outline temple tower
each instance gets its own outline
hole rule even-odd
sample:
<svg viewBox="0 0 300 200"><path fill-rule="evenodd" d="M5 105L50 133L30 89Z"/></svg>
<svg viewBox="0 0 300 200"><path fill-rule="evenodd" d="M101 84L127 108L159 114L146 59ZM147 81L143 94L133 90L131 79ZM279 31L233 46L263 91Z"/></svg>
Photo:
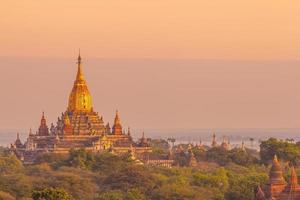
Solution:
<svg viewBox="0 0 300 200"><path fill-rule="evenodd" d="M74 83L72 91L69 97L68 111L71 112L91 112L92 110L92 98L87 86L83 73L80 53L79 52L78 60L77 65L78 63L78 67L76 79Z"/></svg>
<svg viewBox="0 0 300 200"><path fill-rule="evenodd" d="M285 185L286 183L283 177L283 174L282 169L278 160L277 156L275 155L273 159L273 163L269 174L269 183L273 185L281 185L281 184Z"/></svg>
<svg viewBox="0 0 300 200"><path fill-rule="evenodd" d="M144 147L148 147L149 146L147 138L146 139L145 134L143 131L142 138L141 137L140 142L139 146Z"/></svg>
<svg viewBox="0 0 300 200"><path fill-rule="evenodd" d="M72 135L73 130L72 127L70 120L70 119L67 112L64 114L64 126L63 131L64 135Z"/></svg>
<svg viewBox="0 0 300 200"><path fill-rule="evenodd" d="M115 135L120 135L124 134L122 132L122 126L120 120L118 111L116 111L116 114L113 127L112 128L112 134Z"/></svg>
<svg viewBox="0 0 300 200"><path fill-rule="evenodd" d="M198 163L192 150L190 148L189 153L189 157L188 166L191 167L195 167L199 164Z"/></svg>
<svg viewBox="0 0 300 200"><path fill-rule="evenodd" d="M266 189L267 196L271 197L276 199L283 191L285 189L286 185L286 183L283 176L283 172L277 157L276 154L273 159L273 161L271 169L269 173L269 181L267 185L267 191Z"/></svg>
<svg viewBox="0 0 300 200"><path fill-rule="evenodd" d="M103 121L96 112L93 111L92 102L92 98L85 80L83 73L82 60L79 52L77 64L77 73L76 78L73 85L73 88L70 94L68 103L68 107L66 112L62 114L61 121L59 118L57 129L57 134L70 135L101 135L106 133L106 128Z"/></svg>
<svg viewBox="0 0 300 200"><path fill-rule="evenodd" d="M212 147L217 147L216 134L214 132L213 134Z"/></svg>
<svg viewBox="0 0 300 200"><path fill-rule="evenodd" d="M276 200L296 200L300 199L300 187L298 183L298 178L295 170L294 167L291 167L291 174L290 179L288 185L283 178L281 167L279 163L276 155L275 155L273 160L273 164L270 171L269 178L269 183L261 187L259 185L256 196L256 200Z"/></svg>
<svg viewBox="0 0 300 200"><path fill-rule="evenodd" d="M43 112L39 128L38 133L39 136L47 136L49 135L49 131L48 126L47 126L45 117L44 112Z"/></svg>
<svg viewBox="0 0 300 200"><path fill-rule="evenodd" d="M22 148L23 146L23 145L20 139L19 134L18 132L17 134L17 138L15 142L16 143L14 143L17 148Z"/></svg>
<svg viewBox="0 0 300 200"><path fill-rule="evenodd" d="M224 135L223 140L221 144L221 148L226 151L232 150L231 149L230 141L228 139L228 137L227 139Z"/></svg>

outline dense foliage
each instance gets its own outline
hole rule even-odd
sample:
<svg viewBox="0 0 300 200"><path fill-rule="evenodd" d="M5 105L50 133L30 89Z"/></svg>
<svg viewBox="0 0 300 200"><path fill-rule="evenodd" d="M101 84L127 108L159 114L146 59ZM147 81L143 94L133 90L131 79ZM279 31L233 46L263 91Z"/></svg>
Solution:
<svg viewBox="0 0 300 200"><path fill-rule="evenodd" d="M187 167L182 168L175 167L171 169L140 166L136 166L129 160L127 156L119 157L109 153L99 154L95 154L82 150L72 150L68 156L51 155L51 154L40 157L34 165L27 166L23 166L16 157L9 154L1 154L0 159L0 191L0 199L44 199L48 200L57 199L106 200L145 200L149 199L162 200L194 200L211 199L213 200L238 199L248 191L250 197L254 195L255 187L266 179L266 173L236 165L221 167L209 168L209 170L202 168L195 169ZM251 198L245 197L242 198L246 200ZM247 177L243 174L249 174Z"/></svg>
<svg viewBox="0 0 300 200"><path fill-rule="evenodd" d="M142 166L137 166L125 155L120 157L109 153L96 154L83 150L71 150L68 155L60 155L50 154L39 157L33 165L24 166L17 158L4 149L0 147L0 199L10 200L17 199L23 200L36 199L53 200L51 199L98 200L219 200L253 200L257 186L267 182L269 167L260 163L268 163L275 153L281 158L287 160L294 159L297 165L297 152L300 145L274 139L270 139L261 143L261 161L253 152L236 149L225 151L219 148L212 148L207 151L196 148L191 149L200 165L194 169L187 166L188 160L187 152L175 153L174 158L180 167L165 168ZM166 157L168 153L168 146L165 142L153 141L154 150L153 157Z"/></svg>
<svg viewBox="0 0 300 200"><path fill-rule="evenodd" d="M47 188L41 191L35 191L35 189L32 193L32 199L35 200L71 200L72 198L69 194L62 189L59 189Z"/></svg>
<svg viewBox="0 0 300 200"><path fill-rule="evenodd" d="M272 159L275 154L282 160L287 162L291 162L294 166L300 166L300 143L293 143L293 140L284 140L286 141L275 139L276 138L271 138L267 140L262 142L260 146L261 152L260 150L261 161L266 164L268 164Z"/></svg>

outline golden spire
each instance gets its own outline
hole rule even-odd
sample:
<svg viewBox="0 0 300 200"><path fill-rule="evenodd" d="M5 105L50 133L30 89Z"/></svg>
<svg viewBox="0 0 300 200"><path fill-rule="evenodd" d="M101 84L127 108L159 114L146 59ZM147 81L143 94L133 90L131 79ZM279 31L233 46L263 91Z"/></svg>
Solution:
<svg viewBox="0 0 300 200"><path fill-rule="evenodd" d="M78 63L77 61L78 67L77 76L76 77L76 81L84 81L84 78L82 70L82 66L81 59L82 61L80 53L80 49L79 48Z"/></svg>
<svg viewBox="0 0 300 200"><path fill-rule="evenodd" d="M83 73L82 66L80 51L79 52L78 60L77 65L78 63L78 69L75 82L74 83L72 91L69 98L68 111L71 112L91 112L92 110L92 99L85 80L84 77Z"/></svg>

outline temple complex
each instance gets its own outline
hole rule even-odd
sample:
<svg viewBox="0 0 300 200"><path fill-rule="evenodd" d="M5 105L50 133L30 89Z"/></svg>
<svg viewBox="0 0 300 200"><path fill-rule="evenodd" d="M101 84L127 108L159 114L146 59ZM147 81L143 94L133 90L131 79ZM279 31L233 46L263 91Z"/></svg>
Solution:
<svg viewBox="0 0 300 200"><path fill-rule="evenodd" d="M272 165L269 175L269 180L267 184L263 186L258 187L256 198L258 200L296 200L300 199L300 186L298 183L298 179L294 167L291 167L291 174L290 179L287 184L284 178L282 169L276 155L275 154Z"/></svg>
<svg viewBox="0 0 300 200"><path fill-rule="evenodd" d="M18 133L16 141L11 146L11 150L21 159L26 163L32 163L37 156L44 153L59 153L61 154L68 153L71 148L83 148L94 152L98 152L112 150L117 154L121 154L130 152L134 152L136 156L142 155L144 156L152 151L147 140L145 139L144 134L141 140L137 142L133 141L129 127L127 133L126 133L122 126L120 116L118 111L116 111L115 119L112 128L111 128L109 123L105 124L102 116L93 110L92 98L83 74L82 60L79 53L77 65L77 74L69 97L67 109L58 118L56 124L51 124L50 129L48 128L46 118L44 112L42 114L40 125L37 132L33 134L30 128L30 131L27 140L22 144Z"/></svg>

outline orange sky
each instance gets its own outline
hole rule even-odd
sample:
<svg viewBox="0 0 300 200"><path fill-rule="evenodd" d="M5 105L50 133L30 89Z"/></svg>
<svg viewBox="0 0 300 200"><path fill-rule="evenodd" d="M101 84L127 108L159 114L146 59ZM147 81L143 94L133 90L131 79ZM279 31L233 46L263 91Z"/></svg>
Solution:
<svg viewBox="0 0 300 200"><path fill-rule="evenodd" d="M251 59L299 59L300 50L300 16L299 12L300 0L215 0L211 1L195 0L108 0L101 1L97 0L45 0L41 1L31 0L9 0L1 3L0 14L1 33L0 42L0 55L4 56L63 57L70 57L74 55L74 49L82 48L88 57L116 58L178 58Z"/></svg>
<svg viewBox="0 0 300 200"><path fill-rule="evenodd" d="M76 71L75 59L80 46L85 65L84 70L93 96L95 109L108 121L112 122L115 109L119 109L125 126L141 129L195 128L299 128L300 98L300 51L300 0L213 0L209 1L195 0L107 0L100 1L62 0L11 0L1 3L0 12L0 68L1 72L0 129L26 129L38 127L41 111L45 110L49 122L55 122L58 115L66 109L68 96L72 86Z"/></svg>

